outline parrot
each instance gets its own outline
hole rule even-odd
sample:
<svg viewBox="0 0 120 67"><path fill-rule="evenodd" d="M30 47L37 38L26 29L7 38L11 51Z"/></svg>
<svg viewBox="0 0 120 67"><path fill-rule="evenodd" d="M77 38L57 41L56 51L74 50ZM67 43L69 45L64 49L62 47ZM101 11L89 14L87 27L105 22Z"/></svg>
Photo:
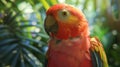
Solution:
<svg viewBox="0 0 120 67"><path fill-rule="evenodd" d="M93 37L90 36L89 27L87 19L86 20L85 16L82 11L75 7L71 5L67 4L56 4L52 6L46 11L46 15L44 23L44 28L46 32L49 36L48 45L48 49L46 53L46 60L45 67L108 67L108 63L106 54L102 44L98 38L98 37L95 36Z"/></svg>

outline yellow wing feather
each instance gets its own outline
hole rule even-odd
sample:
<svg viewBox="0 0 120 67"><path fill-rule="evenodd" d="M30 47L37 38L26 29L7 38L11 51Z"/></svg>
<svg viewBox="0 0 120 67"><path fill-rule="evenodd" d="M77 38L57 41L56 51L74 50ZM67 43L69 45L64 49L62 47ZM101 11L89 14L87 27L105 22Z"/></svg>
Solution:
<svg viewBox="0 0 120 67"><path fill-rule="evenodd" d="M105 52L103 48L103 46L97 37L94 37L90 39L91 45L91 49L90 47L91 51L95 52L94 51L98 53L100 55L100 59L101 59L103 65L101 66L105 67L109 67L108 66L107 58Z"/></svg>

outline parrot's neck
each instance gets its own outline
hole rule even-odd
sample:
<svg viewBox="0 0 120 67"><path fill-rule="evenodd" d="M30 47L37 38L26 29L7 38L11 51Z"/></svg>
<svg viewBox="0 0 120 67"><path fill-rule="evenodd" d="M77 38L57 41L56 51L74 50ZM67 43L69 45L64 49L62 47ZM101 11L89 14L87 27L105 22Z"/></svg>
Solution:
<svg viewBox="0 0 120 67"><path fill-rule="evenodd" d="M57 56L55 55L60 55L62 57L61 55L65 55L67 59L67 57L69 57L73 58L79 61L80 61L81 64L82 60L86 58L87 56L87 59L90 59L89 55L90 53L89 52L90 44L89 37L83 38L79 37L75 37L75 38L70 39L72 38L70 38L66 40L59 40L55 38L51 38L49 42L49 48L48 52L49 50L48 57L53 57L54 58Z"/></svg>
<svg viewBox="0 0 120 67"><path fill-rule="evenodd" d="M78 47L80 49L84 50L88 50L90 48L90 44L89 39L90 39L88 35L87 37L78 37L65 39L61 40L56 38L52 38L50 39L50 43L51 45L49 46L54 46L55 45L59 46L64 47L68 46L68 48L71 47ZM56 47L55 49L57 49ZM60 50L61 50L61 49L60 48Z"/></svg>

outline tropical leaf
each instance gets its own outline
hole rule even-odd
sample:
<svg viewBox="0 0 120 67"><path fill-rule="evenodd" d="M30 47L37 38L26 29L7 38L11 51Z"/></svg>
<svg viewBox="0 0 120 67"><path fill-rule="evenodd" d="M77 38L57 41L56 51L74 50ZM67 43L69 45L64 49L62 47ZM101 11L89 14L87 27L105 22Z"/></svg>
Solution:
<svg viewBox="0 0 120 67"><path fill-rule="evenodd" d="M1 65L0 67L10 66L11 67L42 67L44 61L43 61L45 57L43 56L45 56L43 51L42 47L45 46L46 42L44 41L42 41L42 39L46 39L46 41L48 37L45 36L42 27L44 26L40 26L43 25L40 23L44 21L39 17L40 21L35 22L35 23L39 23L40 25L36 25L29 23L33 21L32 20L26 19L23 17L24 13L25 12L23 12L25 8L24 7L23 11L19 10L18 5L23 2L28 2L33 5L31 6L36 6L35 2L36 3L38 4L38 2L32 1L27 1L29 0L23 1L20 0L16 1L5 1L1 0L0 2L2 5L1 4L0 9L3 11L0 11L0 65ZM33 32L35 33L34 35L41 38L41 40L35 39L37 38L33 36L33 34L32 30L37 29L38 28L42 30L39 32ZM5 6L7 5L5 4L10 4L10 7L9 5ZM19 21L17 20L18 18L19 20ZM48 6L47 7L48 9ZM33 28L34 26L34 29Z"/></svg>

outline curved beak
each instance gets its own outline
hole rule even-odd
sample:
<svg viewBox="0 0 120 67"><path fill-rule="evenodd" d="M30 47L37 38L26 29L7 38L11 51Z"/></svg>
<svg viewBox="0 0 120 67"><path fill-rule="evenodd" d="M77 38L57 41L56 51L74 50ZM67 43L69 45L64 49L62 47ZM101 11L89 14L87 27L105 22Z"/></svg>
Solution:
<svg viewBox="0 0 120 67"><path fill-rule="evenodd" d="M45 20L44 25L45 30L49 36L51 34L49 33L53 33L56 34L58 30L58 24L54 17L50 15L48 15Z"/></svg>

